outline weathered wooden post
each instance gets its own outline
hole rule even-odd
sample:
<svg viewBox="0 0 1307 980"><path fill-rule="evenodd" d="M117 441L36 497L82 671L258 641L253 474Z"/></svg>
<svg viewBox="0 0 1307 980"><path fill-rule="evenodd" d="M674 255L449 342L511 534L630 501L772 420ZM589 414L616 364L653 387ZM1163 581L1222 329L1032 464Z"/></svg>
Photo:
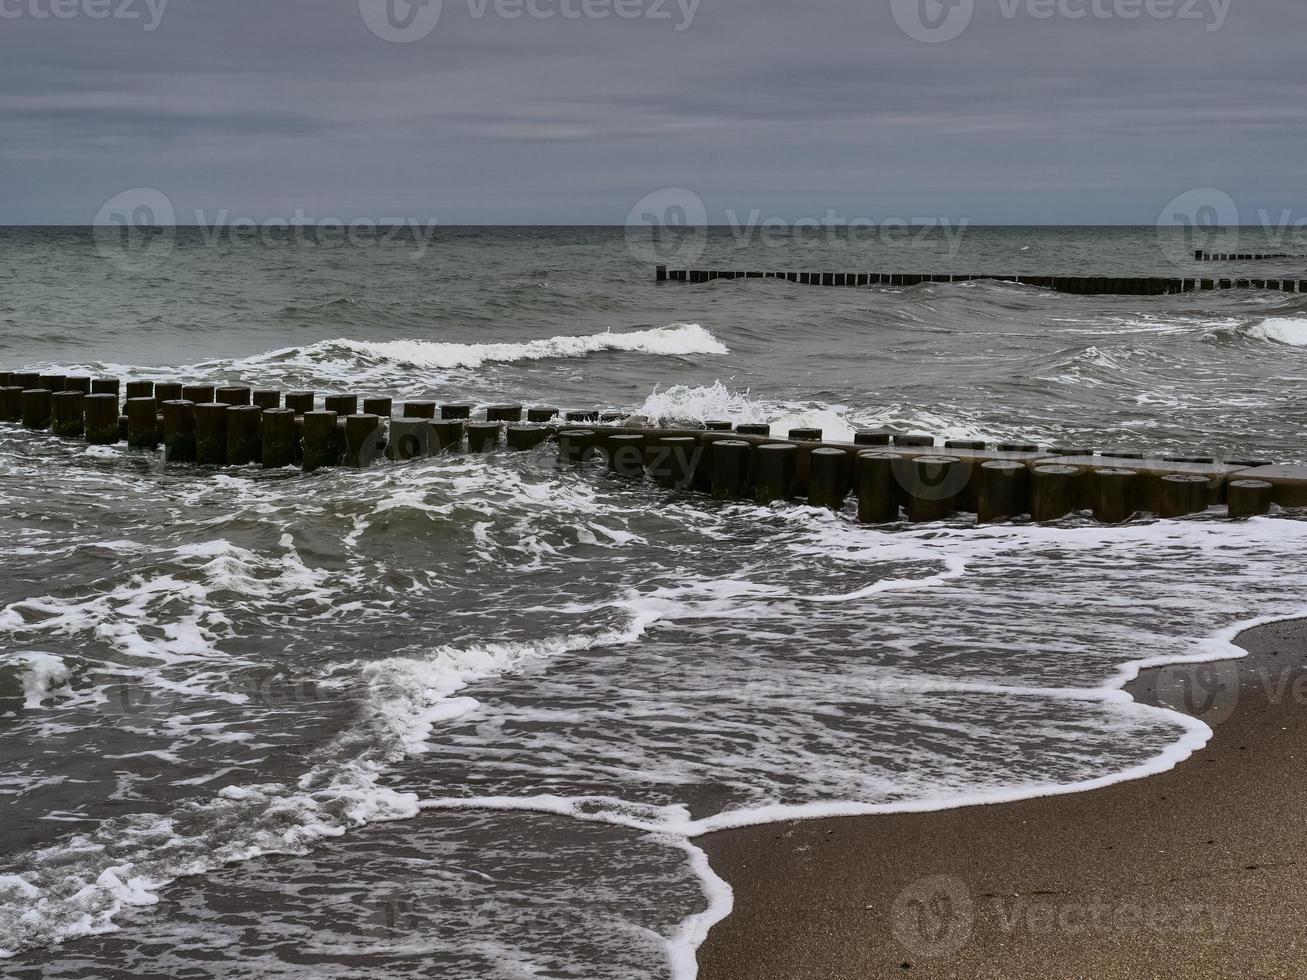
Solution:
<svg viewBox="0 0 1307 980"><path fill-rule="evenodd" d="M810 506L827 508L834 511L840 510L848 493L849 481L848 471L849 457L842 449L819 447L811 451L809 459L808 502Z"/></svg>
<svg viewBox="0 0 1307 980"><path fill-rule="evenodd" d="M769 504L776 501L786 501L793 498L797 467L798 447L789 443L762 444L755 449L756 467L756 489L755 498L759 504Z"/></svg>
<svg viewBox="0 0 1307 980"><path fill-rule="evenodd" d="M22 421L24 427L33 430L46 430L50 428L52 417L52 392L45 388L26 389L21 393Z"/></svg>
<svg viewBox="0 0 1307 980"><path fill-rule="evenodd" d="M643 453L644 437L640 434L616 434L609 437L606 444L609 470L620 476L633 479L642 479L644 474Z"/></svg>
<svg viewBox="0 0 1307 980"><path fill-rule="evenodd" d="M1233 519L1244 519L1255 516L1262 516L1270 513L1273 489L1272 484L1261 480L1232 480L1227 487L1227 496L1228 516Z"/></svg>
<svg viewBox="0 0 1307 980"><path fill-rule="evenodd" d="M302 416L315 409L316 392L301 390L286 393L284 400L285 407L292 410L297 416Z"/></svg>
<svg viewBox="0 0 1307 980"><path fill-rule="evenodd" d="M196 462L202 465L223 466L227 459L227 414L230 407L224 402L208 402L195 405L196 435Z"/></svg>
<svg viewBox="0 0 1307 980"><path fill-rule="evenodd" d="M261 448L262 464L265 469L272 469L286 467L293 464L295 452L295 426L296 414L293 408L264 408L261 423Z"/></svg>
<svg viewBox="0 0 1307 980"><path fill-rule="evenodd" d="M261 463L262 453L260 442L260 430L264 410L253 404L238 404L229 406L227 414L227 464L235 466Z"/></svg>
<svg viewBox="0 0 1307 980"><path fill-rule="evenodd" d="M340 443L337 427L337 416L335 412L324 410L310 410L303 415L303 437L302 468L304 472L311 472L323 467L338 465L340 458Z"/></svg>
<svg viewBox="0 0 1307 980"><path fill-rule="evenodd" d="M126 405L126 412L128 431L127 440L129 448L156 450L161 440L161 435L158 420L158 404L153 396L128 398Z"/></svg>
<svg viewBox="0 0 1307 980"><path fill-rule="evenodd" d="M387 459L398 461L406 461L415 459L426 458L432 455L432 432L430 423L427 419L419 417L404 417L391 420L386 452Z"/></svg>
<svg viewBox="0 0 1307 980"><path fill-rule="evenodd" d="M324 397L324 410L335 412L340 419L359 413L359 396L355 394L335 394Z"/></svg>
<svg viewBox="0 0 1307 980"><path fill-rule="evenodd" d="M929 522L943 520L955 512L955 499L965 480L965 475L960 472L960 460L955 457L939 455L923 455L910 460L908 465L897 466L895 472L899 479L909 520L913 522Z"/></svg>
<svg viewBox="0 0 1307 980"><path fill-rule="evenodd" d="M194 462L196 458L196 407L193 402L183 399L170 399L162 403L164 456L167 462Z"/></svg>
<svg viewBox="0 0 1307 980"><path fill-rule="evenodd" d="M495 450L498 446L502 427L500 422L488 422L470 422L465 426L469 451L473 453L486 453Z"/></svg>
<svg viewBox="0 0 1307 980"><path fill-rule="evenodd" d="M1137 475L1135 471L1122 468L1102 468L1093 473L1094 492L1093 509L1095 519L1104 524L1119 524L1125 522L1138 510L1136 496Z"/></svg>
<svg viewBox="0 0 1307 980"><path fill-rule="evenodd" d="M403 408L403 417L407 418L428 419L435 419L437 406L435 402L429 401L406 401Z"/></svg>
<svg viewBox="0 0 1307 980"><path fill-rule="evenodd" d="M1087 472L1075 466L1057 465L1044 465L1033 468L1031 476L1031 518L1037 522L1051 522L1059 520L1076 511L1082 497L1081 484Z"/></svg>
<svg viewBox="0 0 1307 980"><path fill-rule="evenodd" d="M345 447L344 462L347 466L359 468L371 465L379 455L382 430L379 417L369 414L352 414L345 419Z"/></svg>
<svg viewBox="0 0 1307 980"><path fill-rule="evenodd" d="M85 429L83 404L85 396L80 390L65 390L52 394L52 429L55 435L66 438L77 438L83 436Z"/></svg>
<svg viewBox="0 0 1307 980"><path fill-rule="evenodd" d="M698 450L698 442L695 438L686 436L659 437L653 447L654 453L651 463L650 471L655 483L662 487L674 489L686 489L692 481L696 454Z"/></svg>
<svg viewBox="0 0 1307 980"><path fill-rule="evenodd" d="M721 440L713 443L712 460L712 496L717 499L739 499L747 496L752 480L752 464L753 446L748 442L737 440Z"/></svg>
<svg viewBox="0 0 1307 980"><path fill-rule="evenodd" d="M1016 518L1030 512L1029 471L1024 463L1013 460L991 460L981 464L979 472L978 523L993 523Z"/></svg>
<svg viewBox="0 0 1307 980"><path fill-rule="evenodd" d="M546 426L527 423L508 424L506 431L506 443L509 448L520 451L533 449L546 441L549 435L549 430Z"/></svg>
<svg viewBox="0 0 1307 980"><path fill-rule="evenodd" d="M120 439L119 416L119 399L117 393L102 392L85 396L83 404L84 412L86 441L93 445L115 445Z"/></svg>
<svg viewBox="0 0 1307 980"><path fill-rule="evenodd" d="M1159 481L1158 516L1165 518L1176 518L1204 511L1208 508L1207 492L1208 479L1202 475L1177 473L1163 476Z"/></svg>

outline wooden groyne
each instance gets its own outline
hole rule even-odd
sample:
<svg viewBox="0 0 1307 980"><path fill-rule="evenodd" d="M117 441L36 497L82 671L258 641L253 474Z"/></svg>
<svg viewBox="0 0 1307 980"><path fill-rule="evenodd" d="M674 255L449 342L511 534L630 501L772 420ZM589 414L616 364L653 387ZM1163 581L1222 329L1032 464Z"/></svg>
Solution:
<svg viewBox="0 0 1307 980"><path fill-rule="evenodd" d="M708 494L720 500L745 500L763 504L789 500L840 511L851 501L858 521L870 524L935 521L961 514L974 515L979 524L1027 518L1045 523L1085 511L1104 524L1121 523L1139 514L1175 518L1222 507L1232 520L1267 514L1274 507L1307 508L1307 466L1276 465L1262 460L1217 460L1206 457L1148 458L1138 453L1098 453L1083 447L1042 448L1017 442L992 445L976 440L949 440L940 445L931 435L860 431L853 442L824 442L818 430L795 429L785 439L755 432L745 424L727 432L722 424L709 423L705 429L671 429L617 426L562 427L555 436L560 458L576 466L590 462L626 479L648 479L667 488Z"/></svg>
<svg viewBox="0 0 1307 980"><path fill-rule="evenodd" d="M867 430L856 433L853 442L825 441L820 429L792 429L784 439L773 436L767 423L706 422L703 427L675 428L629 425L623 412L502 404L489 406L478 420L471 404L412 401L396 406L391 398L209 385L77 377L0 371L0 423L97 445L126 444L131 451L162 452L164 461L202 466L298 467L306 473L327 467L365 467L382 458L403 461L461 452L528 451L552 441L565 465L595 464L616 475L726 500L797 501L841 511L852 497L857 520L867 524L937 520L970 513L983 523L1024 518L1050 522L1076 512L1090 512L1102 523L1119 523L1139 513L1176 518L1221 506L1232 519L1267 514L1274 507L1307 508L1307 466L1202 457L1145 458L1143 454L968 440L939 441L927 434Z"/></svg>
<svg viewBox="0 0 1307 980"><path fill-rule="evenodd" d="M1195 261L1200 262L1270 261L1275 260L1300 259L1307 257L1301 254L1279 253L1214 253L1201 250L1195 250Z"/></svg>
<svg viewBox="0 0 1307 980"><path fill-rule="evenodd" d="M1165 295L1217 290L1246 289L1265 289L1293 293L1307 293L1307 279L1120 277L1043 276L990 274L936 274L825 272L747 272L716 270L669 270L664 266L656 266L655 282L704 283L720 279L781 279L800 284L833 287L861 287L882 286L909 287L932 283L953 283L985 280L1023 284L1068 293L1086 295Z"/></svg>

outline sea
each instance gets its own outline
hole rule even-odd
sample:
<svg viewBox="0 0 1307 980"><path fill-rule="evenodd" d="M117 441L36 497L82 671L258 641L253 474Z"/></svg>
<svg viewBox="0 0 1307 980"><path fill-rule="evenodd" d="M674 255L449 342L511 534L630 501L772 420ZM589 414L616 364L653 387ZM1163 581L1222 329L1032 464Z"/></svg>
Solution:
<svg viewBox="0 0 1307 980"><path fill-rule="evenodd" d="M690 980L697 948L734 899L698 843L714 830L833 815L922 810L1082 790L1167 769L1202 748L1212 732L1202 718L1134 701L1120 688L1145 665L1222 661L1243 625L1305 612L1307 525L1290 512L1233 524L1219 512L1103 528L1082 514L1051 525L977 525L970 514L931 524L859 525L850 511L718 501L561 463L550 447L323 470L205 469L0 424L0 975L9 977L370 978ZM453 228L156 230L0 229L0 368L453 401L604 409L678 426L718 420L818 427L832 440L864 428L1222 458L1307 462L1307 295L1250 289L1157 296L1075 296L990 280L904 287L822 288L766 278L656 284L653 265L728 270L1307 278L1307 258L1196 265L1193 249L1280 251L1256 229L1042 228L773 229Z"/></svg>

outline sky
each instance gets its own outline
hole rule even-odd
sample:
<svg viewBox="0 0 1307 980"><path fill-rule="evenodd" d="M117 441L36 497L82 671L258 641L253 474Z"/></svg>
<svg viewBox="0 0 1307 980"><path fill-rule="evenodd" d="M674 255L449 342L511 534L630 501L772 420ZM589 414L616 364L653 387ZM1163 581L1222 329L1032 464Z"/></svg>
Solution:
<svg viewBox="0 0 1307 980"><path fill-rule="evenodd" d="M777 220L1152 224L1179 202L1199 201L1254 224L1263 212L1307 223L1307 4L1299 0L828 0L359 0L0 0L0 224L90 223L137 200L165 201L179 223L372 218L452 224L625 223L644 208L684 211L712 223Z"/></svg>

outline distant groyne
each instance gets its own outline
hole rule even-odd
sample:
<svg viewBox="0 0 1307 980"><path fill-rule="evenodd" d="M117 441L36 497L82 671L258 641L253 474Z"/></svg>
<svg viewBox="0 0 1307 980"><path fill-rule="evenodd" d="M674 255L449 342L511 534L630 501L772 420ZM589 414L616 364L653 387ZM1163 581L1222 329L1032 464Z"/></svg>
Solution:
<svg viewBox="0 0 1307 980"><path fill-rule="evenodd" d="M1200 456L1155 458L1082 446L1041 447L1033 444L937 439L928 434L864 430L850 442L825 440L819 429L794 429L777 438L766 423L709 422L694 428L632 424L623 412L503 404L489 406L475 419L473 405L461 402L409 401L397 407L390 397L260 389L239 385L190 384L0 371L0 424L98 445L118 445L146 454L162 451L163 461L205 469L230 466L297 467L306 473L329 467L367 467L384 458L396 462L448 454L535 450L552 443L563 466L593 466L620 478L651 481L671 491L704 493L721 500L794 501L841 511L852 498L854 519L869 524L938 520L969 513L982 523L1020 519L1054 521L1076 512L1090 513L1103 524L1119 523L1139 514L1179 517L1220 508L1233 519L1307 506L1307 467L1251 458L1222 460Z"/></svg>
<svg viewBox="0 0 1307 980"><path fill-rule="evenodd" d="M1306 256L1300 254L1280 253L1215 253L1202 250L1195 250L1195 262L1234 262L1283 260L1307 258Z"/></svg>
<svg viewBox="0 0 1307 980"><path fill-rule="evenodd" d="M665 266L656 266L655 282L703 283L723 279L780 279L800 284L833 287L866 287L877 286L908 287L934 283L953 283L985 280L1016 283L1067 293L1086 295L1165 295L1217 290L1246 289L1267 289L1292 293L1307 293L1307 279L1285 278L1205 278L1048 276L989 274L927 274L848 272L747 272L723 270L670 270Z"/></svg>

